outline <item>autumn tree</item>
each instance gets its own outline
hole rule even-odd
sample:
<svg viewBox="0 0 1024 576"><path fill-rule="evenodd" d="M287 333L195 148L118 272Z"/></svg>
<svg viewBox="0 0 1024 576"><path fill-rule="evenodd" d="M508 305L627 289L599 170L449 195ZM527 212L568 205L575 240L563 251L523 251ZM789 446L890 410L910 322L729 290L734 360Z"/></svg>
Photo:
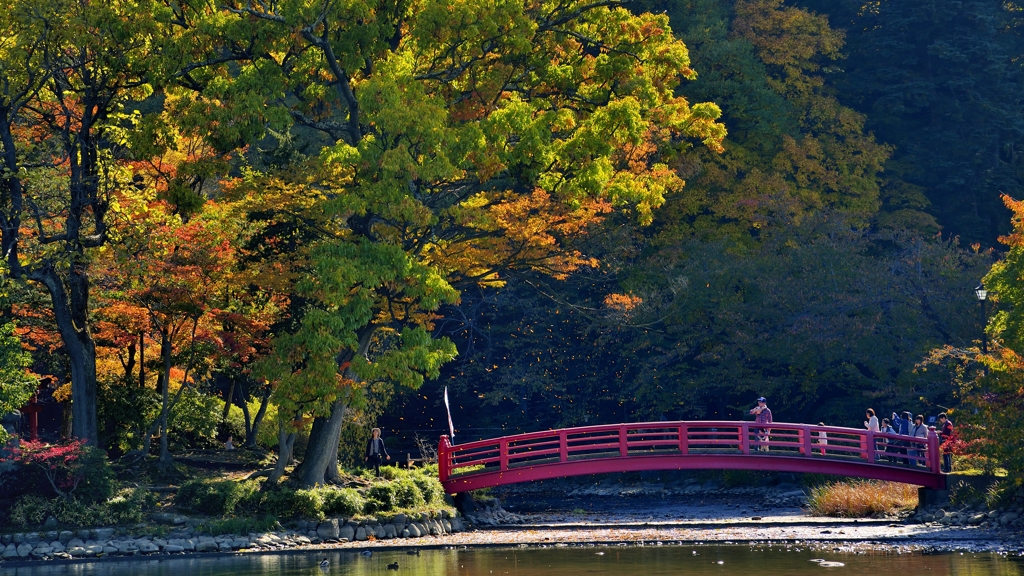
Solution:
<svg viewBox="0 0 1024 576"><path fill-rule="evenodd" d="M283 414L317 417L299 476L307 486L336 478L337 443L347 408L367 382L384 381L416 387L455 355L451 342L430 336L437 306L458 301L460 286L502 284L505 270L524 269L562 276L594 261L565 243L611 210L623 210L645 224L666 194L684 185L672 167L697 140L717 150L725 133L714 104L691 104L674 93L681 78L694 78L685 46L673 37L665 16L633 15L612 2L584 3L373 2L342 5L297 0L283 3L229 2L216 17L216 49L196 60L233 59L229 82L215 65L193 72L183 88L205 86L180 104L181 120L205 118L209 139L229 143L252 125L289 119L295 130L313 131L303 183L326 191L322 209L331 225L311 252L310 271L296 291L308 304L295 331L278 337L275 356L264 364L265 376L279 383L275 397ZM209 18L204 2L183 3L177 17L186 24ZM210 118L244 109L246 114L230 123L210 122ZM249 105L255 101L271 104L266 110ZM274 174L250 174L253 182Z"/></svg>
<svg viewBox="0 0 1024 576"><path fill-rule="evenodd" d="M71 365L73 434L93 445L97 444L95 346L90 315L90 251L108 241L109 194L130 182L130 176L116 161L124 152L114 134L128 102L146 97L150 92L146 79L154 62L156 22L139 14L152 14L156 4L145 1L88 2L49 0L41 2L17 0L0 5L0 162L0 245L10 277L44 287L49 294L55 320Z"/></svg>

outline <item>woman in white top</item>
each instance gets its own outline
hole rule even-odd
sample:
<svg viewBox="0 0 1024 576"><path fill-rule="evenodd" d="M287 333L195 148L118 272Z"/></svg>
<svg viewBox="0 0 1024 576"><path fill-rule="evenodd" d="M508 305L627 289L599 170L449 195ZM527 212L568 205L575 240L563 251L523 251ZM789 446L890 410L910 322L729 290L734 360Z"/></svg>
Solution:
<svg viewBox="0 0 1024 576"><path fill-rule="evenodd" d="M866 417L869 419L863 423L868 431L879 432L879 422L872 407L866 410Z"/></svg>
<svg viewBox="0 0 1024 576"><path fill-rule="evenodd" d="M880 432L878 418L877 418L873 409L869 407L866 411L866 417L869 419L863 423L868 431L876 432ZM875 457L876 462L879 458L877 452L877 444L875 447L876 452Z"/></svg>

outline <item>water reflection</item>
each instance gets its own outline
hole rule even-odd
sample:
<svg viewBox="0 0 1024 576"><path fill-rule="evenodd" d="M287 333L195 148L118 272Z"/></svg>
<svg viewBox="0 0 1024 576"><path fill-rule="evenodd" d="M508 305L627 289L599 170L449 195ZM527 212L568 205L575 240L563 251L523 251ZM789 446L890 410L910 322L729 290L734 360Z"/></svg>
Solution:
<svg viewBox="0 0 1024 576"><path fill-rule="evenodd" d="M576 548L424 550L420 555L409 555L402 551L380 551L367 558L354 551L293 553L270 555L253 554L227 558L201 558L187 557L63 565L38 565L0 570L2 576L235 576L371 576L375 575L404 576L662 576L685 574L689 576L755 575L762 576L799 576L830 573L853 574L924 574L931 576L1024 576L1024 565L1018 560L1009 560L993 554L895 555L860 555L739 546L705 546L621 547ZM843 563L842 567L825 567L811 559ZM326 556L331 565L323 570L318 564ZM387 568L398 562L398 570Z"/></svg>

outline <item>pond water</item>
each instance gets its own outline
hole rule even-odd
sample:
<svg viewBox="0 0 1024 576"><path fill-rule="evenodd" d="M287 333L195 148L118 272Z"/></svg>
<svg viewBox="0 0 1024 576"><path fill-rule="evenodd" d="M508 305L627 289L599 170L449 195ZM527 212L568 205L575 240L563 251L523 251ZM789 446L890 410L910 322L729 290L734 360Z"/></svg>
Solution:
<svg viewBox="0 0 1024 576"><path fill-rule="evenodd" d="M360 576L383 575L406 576L665 576L672 575L703 576L739 575L744 576L795 576L833 574L865 575L892 574L931 576L1024 576L1024 562L992 554L861 554L814 552L806 550L732 545L727 546L589 547L577 548L513 548L423 550L420 555L409 555L403 551L379 551L368 557L353 551L250 555L225 558L202 558L190 557L57 565L45 565L0 569L1 576L226 576ZM330 561L328 569L319 568L318 563L325 557ZM397 570L387 566L397 562Z"/></svg>

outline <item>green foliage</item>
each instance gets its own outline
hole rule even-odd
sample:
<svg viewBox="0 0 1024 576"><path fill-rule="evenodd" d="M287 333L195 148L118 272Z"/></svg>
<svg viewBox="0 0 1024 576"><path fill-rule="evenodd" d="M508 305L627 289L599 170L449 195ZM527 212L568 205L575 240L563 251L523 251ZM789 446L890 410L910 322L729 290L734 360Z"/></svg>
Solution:
<svg viewBox="0 0 1024 576"><path fill-rule="evenodd" d="M187 481L179 487L174 499L175 505L184 510L212 516L232 516L236 511L236 507L241 503L251 509L253 500L259 492L260 485L257 481L239 482L228 480L212 480L199 478Z"/></svg>
<svg viewBox="0 0 1024 576"><path fill-rule="evenodd" d="M244 534L266 532L277 529L280 525L275 517L271 516L262 516L258 517L245 517L210 520L203 522L197 526L197 530L215 536L226 534Z"/></svg>
<svg viewBox="0 0 1024 576"><path fill-rule="evenodd" d="M152 493L142 488L121 489L110 498L102 501L87 503L80 500L59 498L53 499L31 494L20 497L10 511L10 521L17 527L28 528L40 525L51 515L64 527L87 527L135 524L144 521L146 516L155 507L156 499Z"/></svg>
<svg viewBox="0 0 1024 576"><path fill-rule="evenodd" d="M393 482L383 482L371 486L367 492L367 497L364 510L368 514L392 511L397 507L397 497L396 488Z"/></svg>
<svg viewBox="0 0 1024 576"><path fill-rule="evenodd" d="M38 386L38 378L30 374L26 370L32 362L31 354L23 350L19 339L15 333L15 324L10 322L0 324L0 417L8 414L26 404ZM9 438L8 432L0 426L0 447L6 444Z"/></svg>
<svg viewBox="0 0 1024 576"><path fill-rule="evenodd" d="M443 503L444 499L444 490L436 475L422 474L413 477L412 480L415 484L427 505L434 505Z"/></svg>
<svg viewBox="0 0 1024 576"><path fill-rule="evenodd" d="M359 492L353 488L333 489L325 488L323 491L323 512L327 515L339 515L349 517L354 516L362 512L365 505L365 501Z"/></svg>
<svg viewBox="0 0 1024 576"><path fill-rule="evenodd" d="M218 404L223 405L217 398L204 394L197 390L190 388L182 392L169 417L170 442L172 447L179 450L184 449L202 447L214 447L218 445L217 438L217 426L220 419Z"/></svg>
<svg viewBox="0 0 1024 576"><path fill-rule="evenodd" d="M418 484L408 477L392 482L395 505L400 508L416 508L424 505L426 501L424 495L421 491Z"/></svg>
<svg viewBox="0 0 1024 576"><path fill-rule="evenodd" d="M277 488L268 495L266 501L266 507L268 512L282 518L291 518L295 517L322 520L324 516L324 499L319 489L294 490L287 488Z"/></svg>

